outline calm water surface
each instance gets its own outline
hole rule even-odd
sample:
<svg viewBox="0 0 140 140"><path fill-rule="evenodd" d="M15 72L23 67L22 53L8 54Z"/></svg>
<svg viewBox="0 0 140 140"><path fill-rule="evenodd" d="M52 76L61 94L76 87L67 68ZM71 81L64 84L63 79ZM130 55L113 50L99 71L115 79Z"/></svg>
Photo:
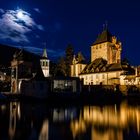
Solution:
<svg viewBox="0 0 140 140"><path fill-rule="evenodd" d="M95 105L87 105L79 107L49 107L45 104L31 103L9 102L11 103L1 104L0 107L0 140L140 140L140 105L131 105L126 102L122 102L121 104L117 105L116 104L112 105L101 105L103 106Z"/></svg>

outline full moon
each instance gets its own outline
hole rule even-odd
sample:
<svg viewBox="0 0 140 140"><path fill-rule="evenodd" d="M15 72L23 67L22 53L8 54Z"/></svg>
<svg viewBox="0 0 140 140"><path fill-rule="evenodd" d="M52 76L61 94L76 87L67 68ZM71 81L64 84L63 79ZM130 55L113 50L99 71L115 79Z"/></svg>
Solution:
<svg viewBox="0 0 140 140"><path fill-rule="evenodd" d="M17 17L20 19L23 19L24 17L23 11L21 10L20 9L17 13Z"/></svg>

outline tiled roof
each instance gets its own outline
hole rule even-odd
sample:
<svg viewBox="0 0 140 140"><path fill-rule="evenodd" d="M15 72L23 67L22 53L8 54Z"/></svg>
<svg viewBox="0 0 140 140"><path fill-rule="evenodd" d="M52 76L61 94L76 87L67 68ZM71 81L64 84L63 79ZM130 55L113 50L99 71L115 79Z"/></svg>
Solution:
<svg viewBox="0 0 140 140"><path fill-rule="evenodd" d="M119 71L124 70L122 71L127 71L134 72L134 69L129 66L130 65L119 63L107 64L107 61L102 58L98 58L96 59L85 67L83 71L80 73L83 74L98 73L104 72Z"/></svg>

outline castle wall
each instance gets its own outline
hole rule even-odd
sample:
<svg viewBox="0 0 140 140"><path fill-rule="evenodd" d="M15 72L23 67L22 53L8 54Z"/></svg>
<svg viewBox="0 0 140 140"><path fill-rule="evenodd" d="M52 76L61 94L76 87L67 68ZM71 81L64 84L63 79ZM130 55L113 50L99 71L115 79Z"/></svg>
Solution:
<svg viewBox="0 0 140 140"><path fill-rule="evenodd" d="M91 46L91 62L98 58L104 58L102 59L108 60L108 48L107 50L108 46L108 42L104 43L103 43Z"/></svg>

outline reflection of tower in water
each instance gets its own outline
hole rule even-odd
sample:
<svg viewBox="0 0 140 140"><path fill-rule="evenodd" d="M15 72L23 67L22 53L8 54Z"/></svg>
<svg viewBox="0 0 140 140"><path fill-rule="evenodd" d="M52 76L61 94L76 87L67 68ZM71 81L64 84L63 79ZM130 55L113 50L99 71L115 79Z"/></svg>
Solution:
<svg viewBox="0 0 140 140"><path fill-rule="evenodd" d="M15 134L16 128L17 120L20 120L21 115L20 108L20 103L18 102L10 102L10 110L9 125L9 135L11 140L12 140Z"/></svg>
<svg viewBox="0 0 140 140"><path fill-rule="evenodd" d="M43 121L43 123L39 136L39 140L48 140L49 134L49 123L47 119Z"/></svg>

